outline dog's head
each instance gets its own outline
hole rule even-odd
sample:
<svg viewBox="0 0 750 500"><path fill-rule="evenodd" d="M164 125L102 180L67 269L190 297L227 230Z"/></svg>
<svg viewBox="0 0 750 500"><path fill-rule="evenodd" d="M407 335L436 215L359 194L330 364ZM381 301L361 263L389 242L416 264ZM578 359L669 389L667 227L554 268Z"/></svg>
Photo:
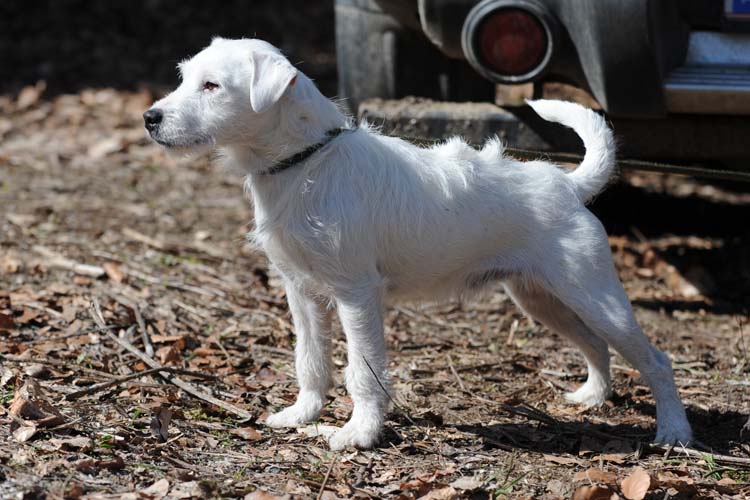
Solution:
<svg viewBox="0 0 750 500"><path fill-rule="evenodd" d="M215 38L209 46L192 58L179 64L182 81L181 85L169 95L153 104L144 114L145 127L155 141L171 150L182 152L202 151L218 147L252 142L253 138L272 126L276 105L296 79L297 71L278 49L264 41L252 39L232 40Z"/></svg>

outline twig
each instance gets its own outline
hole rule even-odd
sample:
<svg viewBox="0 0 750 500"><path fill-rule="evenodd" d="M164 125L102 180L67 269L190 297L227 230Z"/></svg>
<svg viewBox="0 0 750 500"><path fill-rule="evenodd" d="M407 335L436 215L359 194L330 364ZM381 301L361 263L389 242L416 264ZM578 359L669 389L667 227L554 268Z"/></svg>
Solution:
<svg viewBox="0 0 750 500"><path fill-rule="evenodd" d="M0 354L0 360L4 360L19 364L38 364L56 366L77 370L81 372L106 378L115 378L116 376L110 373L94 369L84 367L76 363L58 360L41 358L26 358L18 355Z"/></svg>
<svg viewBox="0 0 750 500"><path fill-rule="evenodd" d="M142 339L144 346L144 350L147 356L152 357L154 356L155 349L151 338L147 330L145 322L139 307L137 303L133 302L131 307L133 311L141 333Z"/></svg>
<svg viewBox="0 0 750 500"><path fill-rule="evenodd" d="M212 297L224 297L227 295L224 291L212 288L199 287L176 282L165 281L155 277L123 265L121 269L126 275L134 277L155 285L161 285L166 287L194 293L205 296Z"/></svg>
<svg viewBox="0 0 750 500"><path fill-rule="evenodd" d="M163 242L141 233L129 227L124 227L121 232L124 236L128 238L145 244L158 250L165 251L169 251L174 250Z"/></svg>
<svg viewBox="0 0 750 500"><path fill-rule="evenodd" d="M331 461L326 474L322 483L320 487L318 495L316 500L321 500L323 496L325 489L333 468L336 463L338 459L338 455L335 455Z"/></svg>
<svg viewBox="0 0 750 500"><path fill-rule="evenodd" d="M152 340L147 330L146 324L141 311L136 302L117 294L109 294L112 298L125 307L133 311L137 324L141 334L145 352L148 356L153 358L155 351Z"/></svg>
<svg viewBox="0 0 750 500"><path fill-rule="evenodd" d="M465 392L467 391L465 386L456 369L453 363L452 359L450 355L447 355L447 358L450 370L456 379L461 390Z"/></svg>
<svg viewBox="0 0 750 500"><path fill-rule="evenodd" d="M382 383L377 375L369 363L367 359L363 355L363 359L369 370L370 370L379 386L397 409L401 412L412 425L416 427L417 425L410 416L393 398Z"/></svg>
<svg viewBox="0 0 750 500"><path fill-rule="evenodd" d="M34 344L44 342L54 342L84 335L91 333L97 333L103 330L97 326L96 327L84 328L74 332L68 333L62 335L49 337L41 337L24 341L27 344ZM121 327L116 325L112 325L106 328L109 329L116 329Z"/></svg>
<svg viewBox="0 0 750 500"><path fill-rule="evenodd" d="M60 254L46 247L39 245L33 245L33 250L45 258L48 259L46 263L48 266L72 271L77 274L89 276L96 278L103 277L106 273L102 267L98 266L79 263L67 258Z"/></svg>
<svg viewBox="0 0 750 500"><path fill-rule="evenodd" d="M85 395L92 394L137 378L154 374L158 374L161 372L176 373L201 377L208 379L216 379L214 376L171 367L162 367L158 368L153 368L119 377L108 381L95 384L83 389L69 393L64 396L64 400L73 400Z"/></svg>
<svg viewBox="0 0 750 500"><path fill-rule="evenodd" d="M739 466L745 468L750 468L750 458L737 457L712 453L682 446L665 445L655 444L646 444L646 450L656 454L664 454L668 451L677 452L681 453L693 458L704 459L709 456L717 463Z"/></svg>
<svg viewBox="0 0 750 500"><path fill-rule="evenodd" d="M137 357L147 365L158 370L160 376L177 387L194 396L217 406L244 419L249 420L253 418L252 414L227 402L218 399L213 396L202 391L190 384L173 375L162 365L146 355L126 340L119 337L108 331L106 333L107 337L119 344ZM98 301L94 297L90 311L95 322L101 327L105 326Z"/></svg>
<svg viewBox="0 0 750 500"><path fill-rule="evenodd" d="M168 368L154 368L122 376L108 381L95 384L83 389L66 394L63 399L68 401L77 399L85 395L91 394L128 381L137 378L157 373L163 370L168 370Z"/></svg>

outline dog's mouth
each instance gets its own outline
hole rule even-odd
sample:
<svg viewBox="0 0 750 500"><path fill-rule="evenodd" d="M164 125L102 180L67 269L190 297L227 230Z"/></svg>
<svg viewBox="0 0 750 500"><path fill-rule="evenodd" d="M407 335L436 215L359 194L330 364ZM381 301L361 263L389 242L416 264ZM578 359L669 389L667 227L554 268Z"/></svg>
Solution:
<svg viewBox="0 0 750 500"><path fill-rule="evenodd" d="M185 141L178 141L168 140L158 137L156 133L149 132L149 134L156 143L168 149L191 149L206 146L212 143L211 139L207 137L200 137Z"/></svg>

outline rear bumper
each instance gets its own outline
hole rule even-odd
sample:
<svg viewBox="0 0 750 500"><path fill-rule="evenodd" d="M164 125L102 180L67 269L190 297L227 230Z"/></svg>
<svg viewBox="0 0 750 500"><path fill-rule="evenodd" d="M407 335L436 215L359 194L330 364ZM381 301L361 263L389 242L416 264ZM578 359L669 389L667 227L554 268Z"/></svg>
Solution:
<svg viewBox="0 0 750 500"><path fill-rule="evenodd" d="M627 117L663 117L668 111L664 90L665 75L682 63L687 53L689 30L681 18L676 0L540 0L561 23L563 32L555 51L546 78L575 84L590 91L605 110L612 115ZM463 58L461 35L464 20L470 9L477 4L479 0L419 0L418 4L421 26L428 38L446 54L452 57Z"/></svg>

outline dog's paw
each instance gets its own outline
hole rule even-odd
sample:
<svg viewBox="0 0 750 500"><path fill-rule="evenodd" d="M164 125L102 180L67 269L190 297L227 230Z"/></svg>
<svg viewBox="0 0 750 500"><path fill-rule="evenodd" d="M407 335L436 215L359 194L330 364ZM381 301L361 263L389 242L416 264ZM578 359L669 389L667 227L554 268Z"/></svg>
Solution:
<svg viewBox="0 0 750 500"><path fill-rule="evenodd" d="M380 435L380 431L379 426L363 422L356 422L352 420L346 424L329 439L329 445L332 451L340 451L350 447L362 449L370 449L378 442Z"/></svg>
<svg viewBox="0 0 750 500"><path fill-rule="evenodd" d="M266 419L265 424L270 427L282 428L287 427L296 427L306 423L317 421L322 407L322 401L318 398L309 397L301 395L295 404L277 413L271 415Z"/></svg>
<svg viewBox="0 0 750 500"><path fill-rule="evenodd" d="M693 438L691 429L688 423L678 425L662 426L657 425L657 433L654 441L657 443L671 445L684 445L686 446L692 442Z"/></svg>
<svg viewBox="0 0 750 500"><path fill-rule="evenodd" d="M590 384L587 382L574 392L566 393L564 396L567 403L581 405L587 407L596 407L601 406L610 395L610 390L606 387L596 384Z"/></svg>

